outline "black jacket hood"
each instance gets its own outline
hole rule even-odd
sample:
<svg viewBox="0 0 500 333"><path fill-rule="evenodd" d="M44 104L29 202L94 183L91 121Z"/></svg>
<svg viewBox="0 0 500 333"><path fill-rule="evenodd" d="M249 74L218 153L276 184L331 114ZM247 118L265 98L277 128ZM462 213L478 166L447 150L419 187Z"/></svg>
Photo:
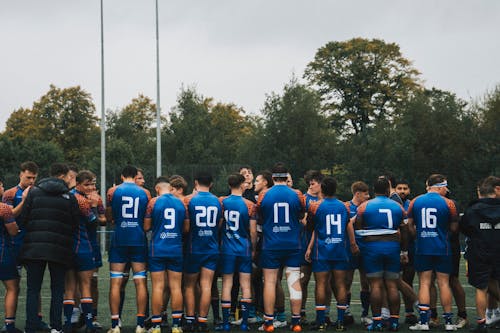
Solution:
<svg viewBox="0 0 500 333"><path fill-rule="evenodd" d="M62 179L56 178L50 177L52 178L45 178L39 181L37 185L36 186L45 192L50 194L53 195L60 195L68 192L69 190L68 186L66 184Z"/></svg>
<svg viewBox="0 0 500 333"><path fill-rule="evenodd" d="M494 225L500 223L500 199L494 198L483 198L475 201L471 203L471 209L484 220L484 221Z"/></svg>

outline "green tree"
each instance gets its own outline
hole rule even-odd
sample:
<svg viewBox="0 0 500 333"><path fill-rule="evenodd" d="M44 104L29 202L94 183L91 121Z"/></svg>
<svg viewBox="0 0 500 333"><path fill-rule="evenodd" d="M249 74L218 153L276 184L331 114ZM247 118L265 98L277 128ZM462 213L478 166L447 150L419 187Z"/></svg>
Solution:
<svg viewBox="0 0 500 333"><path fill-rule="evenodd" d="M317 50L314 60L308 64L304 75L317 90L322 98L324 108L330 112L331 122L337 128L352 131L357 134L362 133L377 121L393 115L394 109L420 88L418 80L419 72L411 66L411 62L403 56L398 45L394 43L387 43L382 40L376 39L369 40L361 38L355 38L347 41L338 41L330 42Z"/></svg>

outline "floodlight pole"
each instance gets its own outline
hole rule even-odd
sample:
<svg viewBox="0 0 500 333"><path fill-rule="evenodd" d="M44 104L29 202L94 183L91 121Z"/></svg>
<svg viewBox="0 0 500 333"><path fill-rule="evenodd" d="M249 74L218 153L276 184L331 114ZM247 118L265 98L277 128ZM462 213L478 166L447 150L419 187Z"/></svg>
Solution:
<svg viewBox="0 0 500 333"><path fill-rule="evenodd" d="M104 36L103 29L104 31L103 22L103 0L100 0L100 12L101 42L101 120L100 124L101 130L101 164L100 191L101 197L105 198L106 194L106 171L105 136L106 129L105 116L105 101L104 68ZM100 227L101 235L100 239L101 249L101 253L104 254L106 247L106 238L105 233L106 229L105 225ZM106 200L104 198L103 203L105 204Z"/></svg>
<svg viewBox="0 0 500 333"><path fill-rule="evenodd" d="M162 168L161 157L162 157L161 150L161 117L160 94L160 83L159 60L159 31L158 8L158 0L156 0L155 13L156 11L156 83L157 87L156 108L157 121L156 136L157 145L156 146L157 160L156 175L157 177L161 176L162 172Z"/></svg>

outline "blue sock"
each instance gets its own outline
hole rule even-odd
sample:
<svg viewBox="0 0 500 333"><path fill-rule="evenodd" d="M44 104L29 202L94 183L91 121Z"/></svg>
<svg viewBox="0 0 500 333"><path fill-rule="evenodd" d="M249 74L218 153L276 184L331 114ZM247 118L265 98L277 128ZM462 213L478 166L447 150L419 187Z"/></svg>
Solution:
<svg viewBox="0 0 500 333"><path fill-rule="evenodd" d="M207 317L203 317L199 316L198 319L198 324L199 328L203 329L202 330L206 329L207 325Z"/></svg>
<svg viewBox="0 0 500 333"><path fill-rule="evenodd" d="M15 317L5 317L5 324L6 330L8 333L12 333L15 332Z"/></svg>
<svg viewBox="0 0 500 333"><path fill-rule="evenodd" d="M430 308L428 304L420 304L418 305L420 316L420 323L423 324L427 324L429 320L429 318Z"/></svg>
<svg viewBox="0 0 500 333"><path fill-rule="evenodd" d="M80 302L82 309L82 311L84 315L86 327L89 329L93 329L93 322L92 309L92 305L93 301L92 298L81 298Z"/></svg>
<svg viewBox="0 0 500 333"><path fill-rule="evenodd" d="M241 307L241 311L242 321L243 324L248 324L249 313L250 307L251 309L252 300L249 298L242 298L240 303Z"/></svg>
<svg viewBox="0 0 500 333"><path fill-rule="evenodd" d="M249 311L249 317L254 318L252 317L256 317L256 308L254 303L253 302L248 305Z"/></svg>
<svg viewBox="0 0 500 333"><path fill-rule="evenodd" d="M390 319L389 320L389 321L391 325L392 326L396 325L399 326L399 315L391 315Z"/></svg>
<svg viewBox="0 0 500 333"><path fill-rule="evenodd" d="M274 315L264 314L265 325L268 326L273 325Z"/></svg>
<svg viewBox="0 0 500 333"><path fill-rule="evenodd" d="M137 326L144 327L145 322L145 318L146 318L144 314L137 314L136 318Z"/></svg>
<svg viewBox="0 0 500 333"><path fill-rule="evenodd" d="M229 320L231 309L231 301L223 300L221 302L222 309L223 323L225 324L229 324Z"/></svg>
<svg viewBox="0 0 500 333"><path fill-rule="evenodd" d="M154 327L160 327L162 320L162 316L160 315L153 315L151 319L152 325Z"/></svg>
<svg viewBox="0 0 500 333"><path fill-rule="evenodd" d="M181 325L181 321L183 312L181 311L172 311L172 325L175 326L179 326Z"/></svg>
<svg viewBox="0 0 500 333"><path fill-rule="evenodd" d="M112 328L116 328L114 327L118 326L119 320L119 315L112 315L111 318L112 325L111 323Z"/></svg>
<svg viewBox="0 0 500 333"><path fill-rule="evenodd" d="M301 319L300 313L298 314L292 314L292 319L291 324L292 326L297 325L300 323L300 319Z"/></svg>
<svg viewBox="0 0 500 333"><path fill-rule="evenodd" d="M71 299L65 299L63 302L63 307L64 321L64 325L68 325L67 326L71 325L71 319L73 311L73 306L74 308L75 301Z"/></svg>
<svg viewBox="0 0 500 333"><path fill-rule="evenodd" d="M325 323L325 313L326 307L322 304L316 304L315 308L316 310L316 321L318 325L321 325Z"/></svg>
<svg viewBox="0 0 500 333"><path fill-rule="evenodd" d="M337 319L339 323L343 323L344 321L344 315L347 308L347 304L337 304Z"/></svg>
<svg viewBox="0 0 500 333"><path fill-rule="evenodd" d="M447 313L443 313L443 317L445 320L445 324L452 324L453 313L449 312L445 312Z"/></svg>

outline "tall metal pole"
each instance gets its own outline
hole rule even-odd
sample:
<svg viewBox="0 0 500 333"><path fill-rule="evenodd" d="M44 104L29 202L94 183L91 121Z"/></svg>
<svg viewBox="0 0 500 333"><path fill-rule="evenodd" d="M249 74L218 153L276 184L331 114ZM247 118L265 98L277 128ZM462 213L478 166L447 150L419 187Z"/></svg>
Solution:
<svg viewBox="0 0 500 333"><path fill-rule="evenodd" d="M162 172L161 153L161 117L160 94L160 83L159 60L159 31L158 8L158 0L156 0L156 70L157 96L156 101L157 123L156 135L157 145L157 162L156 175L157 177L161 176Z"/></svg>
<svg viewBox="0 0 500 333"><path fill-rule="evenodd" d="M104 68L104 36L103 29L104 31L103 22L103 0L100 0L100 16L101 38L101 121L100 125L101 129L101 184L100 192L102 197L105 198L106 194L106 165L105 134L106 130L105 117L105 101ZM101 248L101 252L104 253L106 246L105 227L101 227L101 236L100 240ZM104 203L107 200L103 200Z"/></svg>

